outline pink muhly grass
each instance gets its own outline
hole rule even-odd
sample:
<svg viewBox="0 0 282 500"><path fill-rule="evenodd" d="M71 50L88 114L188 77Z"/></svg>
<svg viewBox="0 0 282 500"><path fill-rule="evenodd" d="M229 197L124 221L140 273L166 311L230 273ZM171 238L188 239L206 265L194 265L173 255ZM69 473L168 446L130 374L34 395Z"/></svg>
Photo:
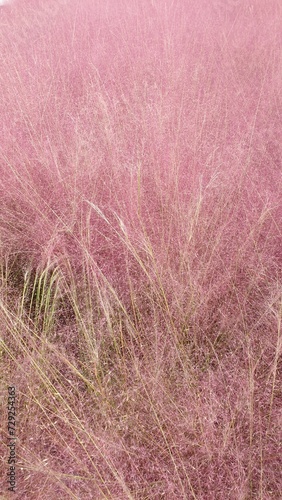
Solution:
<svg viewBox="0 0 282 500"><path fill-rule="evenodd" d="M138 0L61 0L57 1L13 0L0 8L1 87L0 204L0 256L1 386L4 416L7 385L17 386L17 497L23 499L51 498L120 499L278 499L281 485L281 239L281 28L281 7L278 0L251 2ZM3 451L1 465L1 492L7 492L6 423L2 418Z"/></svg>

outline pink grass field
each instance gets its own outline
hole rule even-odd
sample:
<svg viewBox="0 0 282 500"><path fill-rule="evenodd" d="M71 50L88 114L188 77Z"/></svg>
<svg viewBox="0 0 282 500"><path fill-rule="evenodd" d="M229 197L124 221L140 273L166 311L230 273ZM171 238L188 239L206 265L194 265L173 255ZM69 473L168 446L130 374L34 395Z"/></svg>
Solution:
<svg viewBox="0 0 282 500"><path fill-rule="evenodd" d="M278 0L16 0L0 5L0 385L1 394L0 499L37 500L70 499L85 500L279 500L282 489L282 328L282 3ZM16 388L16 492L9 492L8 386Z"/></svg>

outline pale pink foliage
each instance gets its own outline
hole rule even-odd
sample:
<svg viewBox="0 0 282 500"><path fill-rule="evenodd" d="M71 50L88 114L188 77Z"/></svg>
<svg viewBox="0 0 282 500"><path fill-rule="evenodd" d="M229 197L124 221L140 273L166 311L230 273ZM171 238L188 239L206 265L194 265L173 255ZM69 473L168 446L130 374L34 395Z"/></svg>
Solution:
<svg viewBox="0 0 282 500"><path fill-rule="evenodd" d="M277 498L282 488L281 471L281 367L281 163L281 8L279 0L244 1L136 0L62 0L56 1L16 0L0 10L0 43L1 51L0 240L2 257L25 270L60 266L64 299L51 340L54 350L46 353L46 373L84 425L81 434L75 432L77 422L61 401L45 400L33 363L16 351L22 367L11 365L9 373L23 394L19 417L25 424L20 431L22 470L18 486L23 498L70 498L70 490L82 498L196 499ZM30 395L30 379L39 392L45 413L33 404L27 425L24 406ZM62 358L62 352L93 385L91 390ZM98 369L89 350L91 342L82 325L92 336L100 359ZM11 294L20 294L21 280L11 285ZM81 316L74 312L70 296L74 297ZM41 460L46 459L51 474L47 476ZM58 479L52 471L68 475Z"/></svg>

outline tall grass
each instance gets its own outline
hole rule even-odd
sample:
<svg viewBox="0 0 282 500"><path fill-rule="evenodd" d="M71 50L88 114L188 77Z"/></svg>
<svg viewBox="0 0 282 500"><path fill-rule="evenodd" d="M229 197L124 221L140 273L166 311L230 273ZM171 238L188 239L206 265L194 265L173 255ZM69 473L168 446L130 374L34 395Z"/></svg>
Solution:
<svg viewBox="0 0 282 500"><path fill-rule="evenodd" d="M282 310L281 265L281 103L281 6L278 0L236 2L175 0L96 0L17 0L0 8L1 73L0 218L0 292L2 427L1 493L7 498L5 396L9 384L17 387L17 499L200 499L278 499L281 491L281 314Z"/></svg>

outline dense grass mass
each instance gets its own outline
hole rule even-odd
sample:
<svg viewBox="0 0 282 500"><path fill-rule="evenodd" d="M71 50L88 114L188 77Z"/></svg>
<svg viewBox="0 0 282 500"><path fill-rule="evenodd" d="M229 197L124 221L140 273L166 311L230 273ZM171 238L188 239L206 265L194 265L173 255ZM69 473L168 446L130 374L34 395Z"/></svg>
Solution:
<svg viewBox="0 0 282 500"><path fill-rule="evenodd" d="M15 0L0 6L0 101L2 133L0 147L0 362L2 406L1 498L10 498L7 489L7 386L17 387L17 492L13 499L202 500L280 499L282 455L281 451L282 247L281 117L282 107L282 8L280 0Z"/></svg>

